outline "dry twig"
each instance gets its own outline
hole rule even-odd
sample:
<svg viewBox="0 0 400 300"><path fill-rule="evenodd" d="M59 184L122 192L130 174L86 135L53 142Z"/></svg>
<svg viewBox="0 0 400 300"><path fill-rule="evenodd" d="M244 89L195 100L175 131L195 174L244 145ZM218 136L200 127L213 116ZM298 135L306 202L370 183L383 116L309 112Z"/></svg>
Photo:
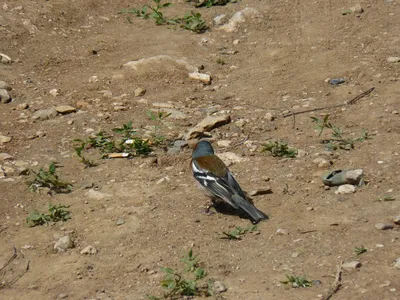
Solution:
<svg viewBox="0 0 400 300"><path fill-rule="evenodd" d="M342 266L343 262L339 262L341 263L337 266L337 271L335 279L333 283L326 296L323 297L322 300L329 300L339 289L341 285L341 280Z"/></svg>
<svg viewBox="0 0 400 300"><path fill-rule="evenodd" d="M26 265L24 270L20 273L15 276L14 277L14 278L7 282L4 281L0 283L0 289L7 287L9 287L12 285L19 279L29 270L30 262L30 261L26 259L27 264ZM5 269L12 261L18 257L18 252L16 248L12 243L8 241L8 242L13 248L13 253L11 257L7 260L0 269L0 272L3 272L3 276L6 272L5 271ZM24 258L24 255L20 252L19 252L22 258Z"/></svg>

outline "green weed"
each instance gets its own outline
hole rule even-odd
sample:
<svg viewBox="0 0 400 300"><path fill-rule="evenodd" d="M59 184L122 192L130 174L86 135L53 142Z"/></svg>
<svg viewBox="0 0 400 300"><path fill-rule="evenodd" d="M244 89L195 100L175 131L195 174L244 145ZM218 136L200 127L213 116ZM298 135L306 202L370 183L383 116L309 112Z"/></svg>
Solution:
<svg viewBox="0 0 400 300"><path fill-rule="evenodd" d="M285 143L277 141L273 141L275 142L269 142L263 146L262 152L270 152L272 156L276 157L280 157L295 158L297 155L297 149L290 147Z"/></svg>
<svg viewBox="0 0 400 300"><path fill-rule="evenodd" d="M59 205L52 205L51 202L48 206L48 214L40 213L36 211L31 211L26 219L26 221L29 227L32 227L40 225L46 225L50 222L53 222L66 221L70 219L70 212L65 209L69 208L69 206Z"/></svg>
<svg viewBox="0 0 400 300"><path fill-rule="evenodd" d="M179 21L183 24L181 24L181 27L187 30L189 30L196 33L201 33L205 32L208 28L208 26L204 20L202 18L200 13L196 13L192 11L186 15Z"/></svg>
<svg viewBox="0 0 400 300"><path fill-rule="evenodd" d="M308 280L307 280L305 275L301 276L298 276L286 275L287 279L286 281L282 281L282 283L287 284L291 284L293 288L305 287L303 288L310 287L312 284L312 282Z"/></svg>
<svg viewBox="0 0 400 300"><path fill-rule="evenodd" d="M376 201L385 202L395 201L397 199L394 197L389 195L386 195L378 197Z"/></svg>
<svg viewBox="0 0 400 300"><path fill-rule="evenodd" d="M361 247L355 247L354 249L354 253L358 256L368 251L367 250L364 246L359 246Z"/></svg>
<svg viewBox="0 0 400 300"><path fill-rule="evenodd" d="M242 235L244 235L247 233L251 232L258 231L258 227L255 225L253 225L246 228L243 228L239 226L236 226L235 229L227 233L228 232L223 232L223 233L226 237L227 238L231 240L240 240Z"/></svg>
<svg viewBox="0 0 400 300"><path fill-rule="evenodd" d="M38 172L32 171L35 177L32 181L28 182L29 190L35 192L43 188L48 188L52 191L56 193L68 193L72 191L73 187L71 183L61 181L57 173L57 169L59 166L55 162L51 162L47 170L40 168Z"/></svg>
<svg viewBox="0 0 400 300"><path fill-rule="evenodd" d="M147 111L147 114L150 119L154 124L153 126L152 139L152 143L156 146L163 143L165 140L165 136L161 135L160 131L161 131L163 123L162 123L164 119L171 115L171 113L167 113L161 110L160 110L156 113L151 111Z"/></svg>
<svg viewBox="0 0 400 300"><path fill-rule="evenodd" d="M85 141L79 139L75 139L74 142L79 143L78 145L74 147L75 151L77 155L85 166L85 168L90 167L94 167L98 165L98 164L93 161L88 159L84 156L83 152L87 145Z"/></svg>

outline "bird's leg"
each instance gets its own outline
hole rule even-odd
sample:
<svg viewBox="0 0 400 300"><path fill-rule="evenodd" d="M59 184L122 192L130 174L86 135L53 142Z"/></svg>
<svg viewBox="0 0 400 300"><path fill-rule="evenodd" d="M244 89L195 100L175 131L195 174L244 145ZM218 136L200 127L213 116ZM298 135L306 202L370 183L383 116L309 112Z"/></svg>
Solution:
<svg viewBox="0 0 400 300"><path fill-rule="evenodd" d="M205 208L203 212L208 215L211 215L215 213L209 209L214 208L215 208L214 204L214 200L211 196L206 202L205 204Z"/></svg>

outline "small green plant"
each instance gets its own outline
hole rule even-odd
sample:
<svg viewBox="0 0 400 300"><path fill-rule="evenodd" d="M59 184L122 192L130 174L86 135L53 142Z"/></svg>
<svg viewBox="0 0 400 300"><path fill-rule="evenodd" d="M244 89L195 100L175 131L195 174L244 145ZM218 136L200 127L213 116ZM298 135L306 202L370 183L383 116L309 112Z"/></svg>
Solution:
<svg viewBox="0 0 400 300"><path fill-rule="evenodd" d="M286 281L282 281L282 283L287 284L291 284L293 288L305 287L303 288L310 287L312 284L312 282L308 280L307 280L305 275L301 276L286 275L287 279Z"/></svg>
<svg viewBox="0 0 400 300"><path fill-rule="evenodd" d="M193 255L192 249L190 249L189 253L180 260L186 265L184 269L187 274L194 274L190 277L185 279L184 275L170 268L165 267L160 269L165 273L164 279L161 282L161 286L169 290L161 298L154 296L147 295L148 299L152 300L169 299L176 299L176 297L185 296L203 296L207 297L213 295L213 281L209 280L207 282L207 286L199 282L207 276L207 272L201 267L196 256Z"/></svg>
<svg viewBox="0 0 400 300"><path fill-rule="evenodd" d="M187 30L189 30L196 33L201 33L205 32L208 28L207 24L206 23L202 18L201 14L191 11L190 13L184 16L181 20L181 27Z"/></svg>
<svg viewBox="0 0 400 300"><path fill-rule="evenodd" d="M156 146L163 143L165 141L165 137L162 135L160 133L163 123L162 123L164 119L171 115L171 113L166 113L165 111L159 110L156 113L151 111L147 111L147 114L150 119L154 124L153 126L152 139L152 143Z"/></svg>
<svg viewBox="0 0 400 300"><path fill-rule="evenodd" d="M70 219L70 212L65 209L69 208L69 206L59 205L52 205L51 202L48 206L48 210L49 212L48 214L40 213L37 211L31 211L26 219L26 221L29 227L32 227L40 225L46 225L50 222L53 222L66 221Z"/></svg>
<svg viewBox="0 0 400 300"><path fill-rule="evenodd" d="M88 159L84 156L83 152L86 146L86 143L83 141L79 139L77 139L73 141L80 144L74 147L75 151L77 155L85 166L85 168L90 167L94 167L98 165L98 164L93 161Z"/></svg>
<svg viewBox="0 0 400 300"><path fill-rule="evenodd" d="M47 170L40 168L38 172L32 171L35 177L32 181L28 182L29 190L35 192L43 188L48 188L52 191L56 193L68 193L72 191L73 187L71 183L61 181L57 173L57 169L59 166L55 162L51 162Z"/></svg>
<svg viewBox="0 0 400 300"><path fill-rule="evenodd" d="M222 65L226 65L226 63L223 59L219 58L216 60L216 63Z"/></svg>
<svg viewBox="0 0 400 300"><path fill-rule="evenodd" d="M115 143L112 136L109 135L103 131L101 131L94 136L88 138L88 142L86 143L89 148L98 148L103 153L111 153L116 151L116 148Z"/></svg>
<svg viewBox="0 0 400 300"><path fill-rule="evenodd" d="M242 238L240 237L244 235L247 233L251 232L258 231L258 227L255 225L253 225L246 228L243 228L239 226L236 226L235 229L227 233L228 232L223 232L227 239L234 240L239 240Z"/></svg>
<svg viewBox="0 0 400 300"><path fill-rule="evenodd" d="M394 197L389 195L386 195L378 197L376 201L385 202L395 201L397 199Z"/></svg>
<svg viewBox="0 0 400 300"><path fill-rule="evenodd" d="M290 147L285 143L277 141L273 141L275 142L269 142L263 146L262 152L270 152L272 156L277 157L295 158L297 155L297 149Z"/></svg>
<svg viewBox="0 0 400 300"><path fill-rule="evenodd" d="M133 129L132 125L132 121L130 121L127 123L122 125L122 127L118 128L113 128L112 131L116 133L121 134L125 140L124 141L131 138L133 135L137 133L135 129Z"/></svg>
<svg viewBox="0 0 400 300"><path fill-rule="evenodd" d="M364 246L359 246L361 247L355 247L354 249L354 253L358 256L368 251L367 250Z"/></svg>

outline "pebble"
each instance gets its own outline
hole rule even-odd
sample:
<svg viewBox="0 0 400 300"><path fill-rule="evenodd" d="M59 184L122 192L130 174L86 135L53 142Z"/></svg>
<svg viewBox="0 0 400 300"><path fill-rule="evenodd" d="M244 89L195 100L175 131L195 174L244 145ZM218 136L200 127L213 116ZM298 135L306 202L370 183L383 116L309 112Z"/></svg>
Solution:
<svg viewBox="0 0 400 300"><path fill-rule="evenodd" d="M15 107L19 110L24 110L29 108L29 104L25 103L20 103L22 104L19 104Z"/></svg>
<svg viewBox="0 0 400 300"><path fill-rule="evenodd" d="M272 189L269 187L265 187L267 188L262 188L254 190L253 189L250 193L250 196L256 196L261 195L270 194L272 193Z"/></svg>
<svg viewBox="0 0 400 300"><path fill-rule="evenodd" d="M388 57L387 60L387 62L394 63L400 62L400 57Z"/></svg>
<svg viewBox="0 0 400 300"><path fill-rule="evenodd" d="M135 89L134 94L136 97L143 96L146 94L146 89L139 87Z"/></svg>
<svg viewBox="0 0 400 300"><path fill-rule="evenodd" d="M399 113L399 111L398 110L394 110L393 109L392 114L398 115Z"/></svg>
<svg viewBox="0 0 400 300"><path fill-rule="evenodd" d="M223 282L219 281L215 281L213 284L213 290L215 294L219 294L227 291L228 290L226 286L225 286Z"/></svg>
<svg viewBox="0 0 400 300"><path fill-rule="evenodd" d="M5 136L0 135L0 144L2 144L10 142L12 139L11 137Z"/></svg>
<svg viewBox="0 0 400 300"><path fill-rule="evenodd" d="M220 147L228 147L230 146L232 142L229 140L219 140L218 142L217 140L217 145Z"/></svg>
<svg viewBox="0 0 400 300"><path fill-rule="evenodd" d="M361 267L361 263L358 261L351 261L353 262L348 262L343 264L342 266L344 269L351 270L357 269Z"/></svg>
<svg viewBox="0 0 400 300"><path fill-rule="evenodd" d="M172 108L170 109L174 108L174 105L170 103L163 103L159 102L155 102L151 105L154 107L159 108Z"/></svg>
<svg viewBox="0 0 400 300"><path fill-rule="evenodd" d="M240 23L244 23L249 20L254 20L259 19L260 21L263 17L263 14L254 8L248 7L246 7L246 8L242 10L235 13L227 23L220 27L218 28L227 32L232 32L237 31L237 30L240 25Z"/></svg>
<svg viewBox="0 0 400 300"><path fill-rule="evenodd" d="M313 159L313 163L318 164L316 165L320 168L327 168L331 166L331 162L328 160L324 158L320 157Z"/></svg>
<svg viewBox="0 0 400 300"><path fill-rule="evenodd" d="M114 111L124 111L128 109L126 106L118 105L117 105L113 107Z"/></svg>
<svg viewBox="0 0 400 300"><path fill-rule="evenodd" d="M112 196L112 195L100 192L93 189L91 189L84 194L87 198L95 200L102 200L107 198L111 198Z"/></svg>
<svg viewBox="0 0 400 300"><path fill-rule="evenodd" d="M98 76L93 75L95 76L91 76L88 81L90 83L94 83L99 81L99 80Z"/></svg>
<svg viewBox="0 0 400 300"><path fill-rule="evenodd" d="M291 255L292 258L296 258L300 255L299 254L298 252L295 252L291 253Z"/></svg>
<svg viewBox="0 0 400 300"><path fill-rule="evenodd" d="M55 243L54 247L54 251L55 250L58 252L64 252L68 250L66 249L73 248L73 246L74 246L72 238L68 235L62 237Z"/></svg>
<svg viewBox="0 0 400 300"><path fill-rule="evenodd" d="M394 265L392 266L396 269L400 269L400 257L396 259Z"/></svg>
<svg viewBox="0 0 400 300"><path fill-rule="evenodd" d="M1 81L0 79L0 89L4 89L8 91L12 90L11 89L11 86L7 83L5 81Z"/></svg>
<svg viewBox="0 0 400 300"><path fill-rule="evenodd" d="M56 117L57 115L57 111L55 107L53 107L46 109L42 109L34 112L32 116L32 119L39 120L45 120Z"/></svg>
<svg viewBox="0 0 400 300"><path fill-rule="evenodd" d="M13 160L13 156L12 156L7 153L0 153L0 161L11 160Z"/></svg>
<svg viewBox="0 0 400 300"><path fill-rule="evenodd" d="M277 228L276 234L279 235L287 235L288 234L287 230L280 228L278 230Z"/></svg>
<svg viewBox="0 0 400 300"><path fill-rule="evenodd" d="M192 72L194 73L189 73L189 77L190 79L199 81L205 84L210 84L211 82L211 76L208 74L196 72Z"/></svg>
<svg viewBox="0 0 400 300"><path fill-rule="evenodd" d="M68 294L62 293L60 293L57 297L57 299L64 299L68 298Z"/></svg>
<svg viewBox="0 0 400 300"><path fill-rule="evenodd" d="M361 169L355 169L353 170L349 170L345 172L346 182L347 182L351 184L358 185L362 182L363 176L363 170Z"/></svg>
<svg viewBox="0 0 400 300"><path fill-rule="evenodd" d="M364 11L360 4L356 4L356 5L350 8L350 9L353 13L360 14L364 12Z"/></svg>
<svg viewBox="0 0 400 300"><path fill-rule="evenodd" d="M339 194L347 194L354 193L356 190L355 186L354 186L350 184L345 184L340 186L339 186L338 190L337 190Z"/></svg>
<svg viewBox="0 0 400 300"><path fill-rule="evenodd" d="M125 222L126 221L122 218L118 218L117 222L116 220L116 225L119 226L124 224Z"/></svg>
<svg viewBox="0 0 400 300"><path fill-rule="evenodd" d="M5 54L1 53L0 54L0 62L4 64L8 64L12 62L11 58Z"/></svg>
<svg viewBox="0 0 400 300"><path fill-rule="evenodd" d="M9 94L7 90L5 89L0 89L0 103L7 103L11 102L12 99Z"/></svg>
<svg viewBox="0 0 400 300"><path fill-rule="evenodd" d="M378 230L386 230L393 229L394 226L392 224L386 223L376 223L375 226Z"/></svg>
<svg viewBox="0 0 400 300"><path fill-rule="evenodd" d="M56 89L52 89L48 92L54 97L55 97L59 95L59 91Z"/></svg>
<svg viewBox="0 0 400 300"><path fill-rule="evenodd" d="M214 25L219 26L220 26L227 22L228 18L226 14L222 14L217 16L213 19L213 21Z"/></svg>
<svg viewBox="0 0 400 300"><path fill-rule="evenodd" d="M397 217L394 217L392 221L396 224L399 225L400 225L400 216L395 216Z"/></svg>
<svg viewBox="0 0 400 300"><path fill-rule="evenodd" d="M63 114L67 114L71 113L76 112L76 108L71 106L65 105L60 105L62 106L58 106L55 108L58 113Z"/></svg>
<svg viewBox="0 0 400 300"><path fill-rule="evenodd" d="M269 112L267 112L264 117L264 119L269 120L267 121L272 121L276 119L276 117L273 113Z"/></svg>
<svg viewBox="0 0 400 300"><path fill-rule="evenodd" d="M82 255L93 255L97 253L97 249L94 247L90 245L86 247L79 253Z"/></svg>
<svg viewBox="0 0 400 300"><path fill-rule="evenodd" d="M345 79L343 78L333 78L335 79L330 79L329 82L331 85L337 85L341 84L345 82Z"/></svg>
<svg viewBox="0 0 400 300"><path fill-rule="evenodd" d="M169 176L166 176L160 179L156 182L157 185L161 184L165 182L169 182L170 180Z"/></svg>
<svg viewBox="0 0 400 300"><path fill-rule="evenodd" d="M229 123L231 121L231 117L228 115L220 115L218 116L208 116L201 121L194 127L189 130L185 137L187 137L184 139L188 140L196 138L200 136L205 132L224 125Z"/></svg>

